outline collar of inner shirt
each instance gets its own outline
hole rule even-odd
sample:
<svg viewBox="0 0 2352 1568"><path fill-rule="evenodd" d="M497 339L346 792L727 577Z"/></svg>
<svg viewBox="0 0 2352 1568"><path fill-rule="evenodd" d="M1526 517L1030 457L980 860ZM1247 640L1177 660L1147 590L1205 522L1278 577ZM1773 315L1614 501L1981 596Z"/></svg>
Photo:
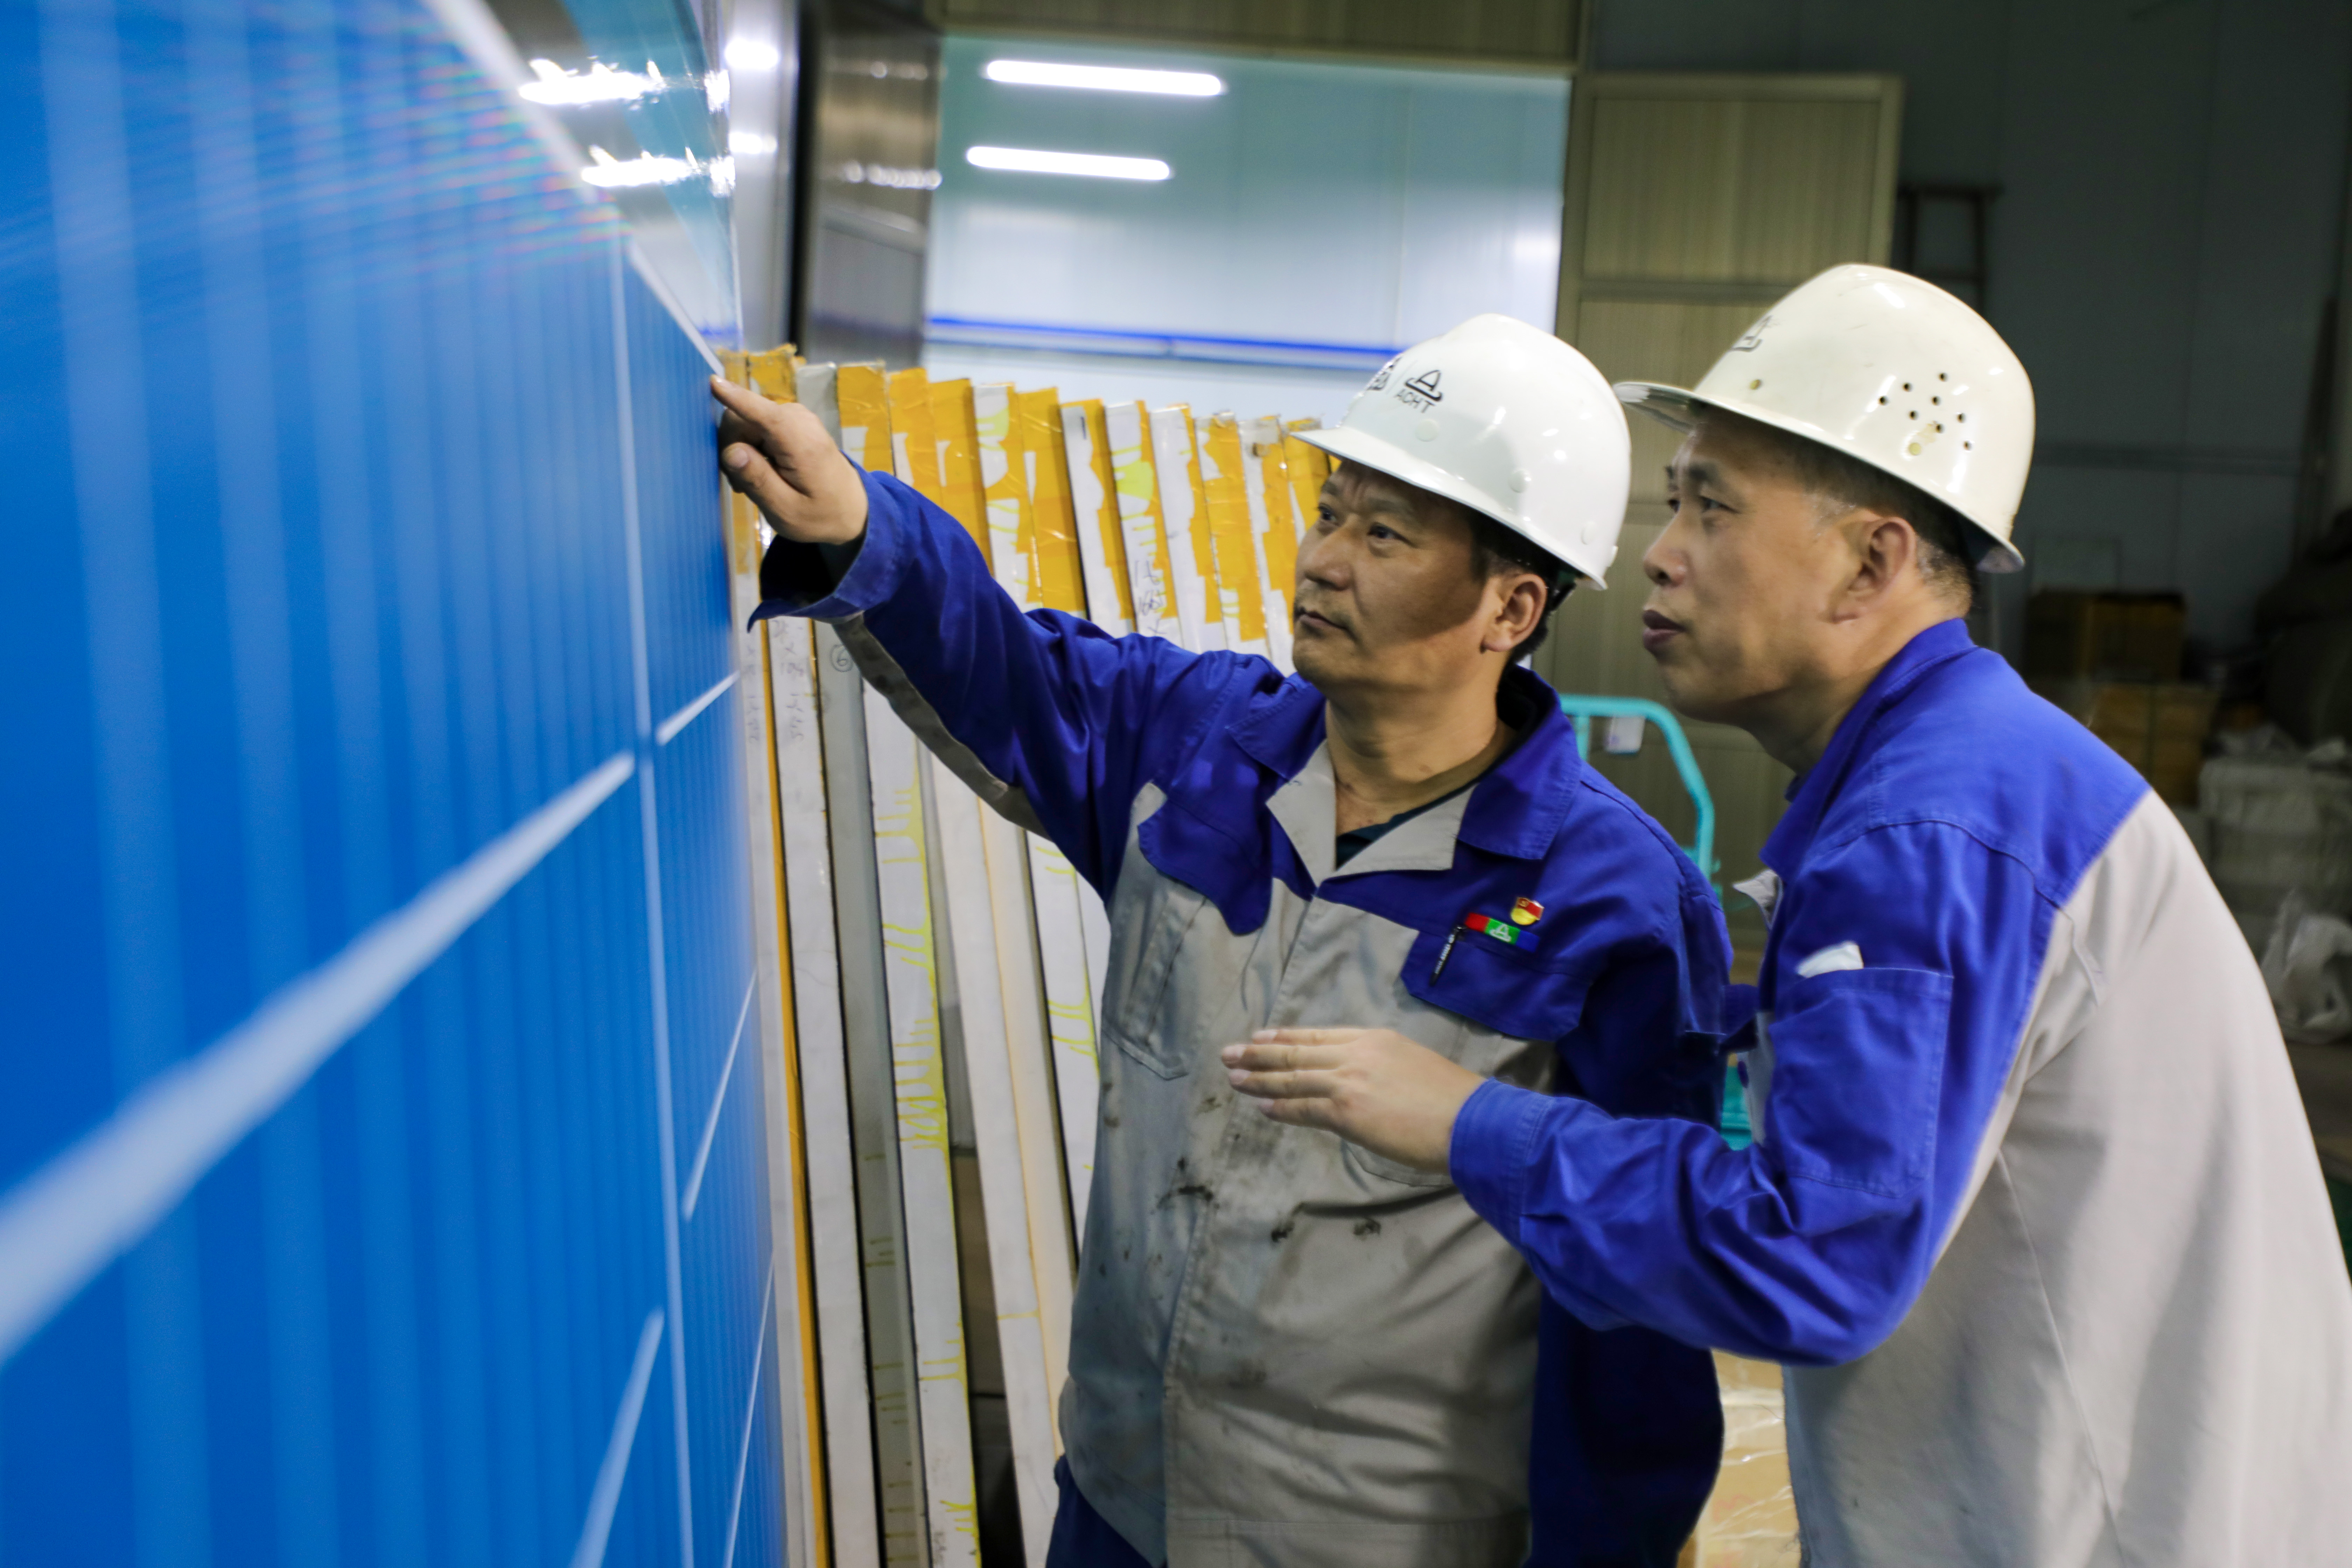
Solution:
<svg viewBox="0 0 2352 1568"><path fill-rule="evenodd" d="M1496 691L1496 712L1501 721L1515 731L1514 742L1480 773L1441 796L1383 819L1335 836L1335 868L1344 866L1363 850L1404 824L1473 788L1507 758L1533 726L1538 711L1527 693L1517 689L1507 680Z"/></svg>

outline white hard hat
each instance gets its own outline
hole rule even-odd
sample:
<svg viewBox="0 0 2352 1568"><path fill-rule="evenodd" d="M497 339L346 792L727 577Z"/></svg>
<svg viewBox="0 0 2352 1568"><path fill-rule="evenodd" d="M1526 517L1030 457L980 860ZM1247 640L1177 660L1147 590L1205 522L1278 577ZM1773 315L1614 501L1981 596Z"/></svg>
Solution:
<svg viewBox="0 0 2352 1568"><path fill-rule="evenodd" d="M1630 441L1622 410L1605 380L1579 352L1550 333L1500 314L1484 314L1392 357L1357 395L1337 428L1296 431L1300 440L1481 512L1528 540L1599 585L1613 556L1630 490Z"/></svg>
<svg viewBox="0 0 2352 1568"><path fill-rule="evenodd" d="M1614 389L1626 403L1682 429L1689 427L1693 404L1718 407L1839 450L1907 482L1947 504L1990 539L1982 569L1995 573L2016 572L2024 563L2011 541L2034 443L2034 408L2031 384L2020 361L1990 326L1963 301L1919 278L1855 263L1825 270L1777 302L1722 356L1695 389L1625 382Z"/></svg>

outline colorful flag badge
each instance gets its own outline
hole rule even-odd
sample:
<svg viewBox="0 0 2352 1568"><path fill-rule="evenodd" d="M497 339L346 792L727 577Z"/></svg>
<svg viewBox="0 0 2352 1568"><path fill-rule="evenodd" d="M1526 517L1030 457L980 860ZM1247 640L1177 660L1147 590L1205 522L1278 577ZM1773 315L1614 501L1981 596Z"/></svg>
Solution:
<svg viewBox="0 0 2352 1568"><path fill-rule="evenodd" d="M1536 945L1533 934L1507 922L1485 914L1470 914L1465 918L1464 925L1471 931L1482 933L1508 945L1517 946L1532 951Z"/></svg>
<svg viewBox="0 0 2352 1568"><path fill-rule="evenodd" d="M1521 928L1540 918L1543 906L1532 900L1523 898L1517 900L1509 922L1481 913L1466 913L1449 933L1431 973L1432 983L1441 976L1460 936L1465 931L1480 933L1507 945L1532 952L1537 946L1534 933Z"/></svg>

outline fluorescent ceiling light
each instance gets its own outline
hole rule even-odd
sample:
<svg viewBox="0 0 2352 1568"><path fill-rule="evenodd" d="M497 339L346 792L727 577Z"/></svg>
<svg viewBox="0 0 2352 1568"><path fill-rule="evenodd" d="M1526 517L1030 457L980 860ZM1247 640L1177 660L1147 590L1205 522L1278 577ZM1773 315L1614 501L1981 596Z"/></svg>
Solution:
<svg viewBox="0 0 2352 1568"><path fill-rule="evenodd" d="M585 73L569 73L550 60L541 58L529 62L539 79L520 85L517 90L526 100L542 104L566 106L611 101L634 101L666 85L649 64L648 74L617 71L600 62L592 64Z"/></svg>
<svg viewBox="0 0 2352 1568"><path fill-rule="evenodd" d="M730 41L724 49L723 58L726 65L734 69L754 72L775 70L781 62L781 52L773 44L740 37Z"/></svg>
<svg viewBox="0 0 2352 1568"><path fill-rule="evenodd" d="M1223 80L1209 73L1101 67L1010 59L991 60L982 69L986 79L1011 84L1194 97L1214 97L1225 92Z"/></svg>
<svg viewBox="0 0 2352 1568"><path fill-rule="evenodd" d="M772 154L777 151L779 142L775 136L753 131L737 130L729 133L729 151L732 153L745 155Z"/></svg>
<svg viewBox="0 0 2352 1568"><path fill-rule="evenodd" d="M971 164L983 169L1147 181L1163 181L1171 177L1170 164L1157 159L982 146L969 147L965 157Z"/></svg>

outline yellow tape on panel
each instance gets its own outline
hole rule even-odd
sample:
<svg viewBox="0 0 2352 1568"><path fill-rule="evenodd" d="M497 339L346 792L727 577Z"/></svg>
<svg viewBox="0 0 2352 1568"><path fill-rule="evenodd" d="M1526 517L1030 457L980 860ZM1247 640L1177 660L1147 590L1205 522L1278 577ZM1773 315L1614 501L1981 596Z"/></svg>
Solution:
<svg viewBox="0 0 2352 1568"><path fill-rule="evenodd" d="M1319 428L1319 421L1308 418L1286 422L1282 446L1285 468L1300 521L1300 535L1314 526L1318 514L1321 488L1331 473L1332 464L1328 453L1297 439L1287 432Z"/></svg>
<svg viewBox="0 0 2352 1568"><path fill-rule="evenodd" d="M1078 521L1071 499L1067 454L1055 390L1046 389L1035 392L1012 391L1013 429L1007 447L1026 479L1038 598L1045 607L1084 615L1087 610L1084 562L1079 544Z"/></svg>
<svg viewBox="0 0 2352 1568"><path fill-rule="evenodd" d="M835 374L836 397L843 448L853 460L868 472L897 473L888 385L879 363L841 364Z"/></svg>
<svg viewBox="0 0 2352 1568"><path fill-rule="evenodd" d="M1135 629L1136 618L1127 562L1120 499L1113 466L1108 418L1104 404L1097 399L1059 405L1058 414L1084 577L1087 611L1095 623L1115 636L1124 636Z"/></svg>
<svg viewBox="0 0 2352 1568"><path fill-rule="evenodd" d="M966 528L985 556L991 552L983 480L981 476L971 384L967 379L929 384L933 429L940 471L940 505Z"/></svg>
<svg viewBox="0 0 2352 1568"><path fill-rule="evenodd" d="M1239 423L1232 413L1219 413L1196 426L1198 470L1215 559L1218 614L1224 626L1227 646L1236 652L1264 656L1270 652L1264 584L1266 568L1245 491L1245 468Z"/></svg>
<svg viewBox="0 0 2352 1568"><path fill-rule="evenodd" d="M1150 412L1152 451L1160 480L1161 514L1171 565L1171 585L1184 647L1195 652L1223 650L1226 645L1224 625L1217 608L1217 582L1215 555L1199 471L1190 407L1178 404Z"/></svg>
<svg viewBox="0 0 2352 1568"><path fill-rule="evenodd" d="M934 416L927 374L918 367L891 374L887 378L893 469L897 477L937 505L947 506L940 468Z"/></svg>
<svg viewBox="0 0 2352 1568"><path fill-rule="evenodd" d="M1283 430L1279 417L1269 416L1244 421L1240 430L1244 488L1263 576L1262 583L1269 656L1286 671L1290 669L1297 551L1301 537L1297 500L1290 488L1284 458Z"/></svg>
<svg viewBox="0 0 2352 1568"><path fill-rule="evenodd" d="M1108 405L1105 422L1129 581L1132 598L1133 630L1185 645L1173 593L1171 543L1162 520L1160 486L1153 451L1149 415L1140 402Z"/></svg>
<svg viewBox="0 0 2352 1568"><path fill-rule="evenodd" d="M1013 389L1007 384L984 383L974 385L971 394L991 559L997 580L1026 611L1043 602L1029 469L1022 447L1023 429L1016 416Z"/></svg>

